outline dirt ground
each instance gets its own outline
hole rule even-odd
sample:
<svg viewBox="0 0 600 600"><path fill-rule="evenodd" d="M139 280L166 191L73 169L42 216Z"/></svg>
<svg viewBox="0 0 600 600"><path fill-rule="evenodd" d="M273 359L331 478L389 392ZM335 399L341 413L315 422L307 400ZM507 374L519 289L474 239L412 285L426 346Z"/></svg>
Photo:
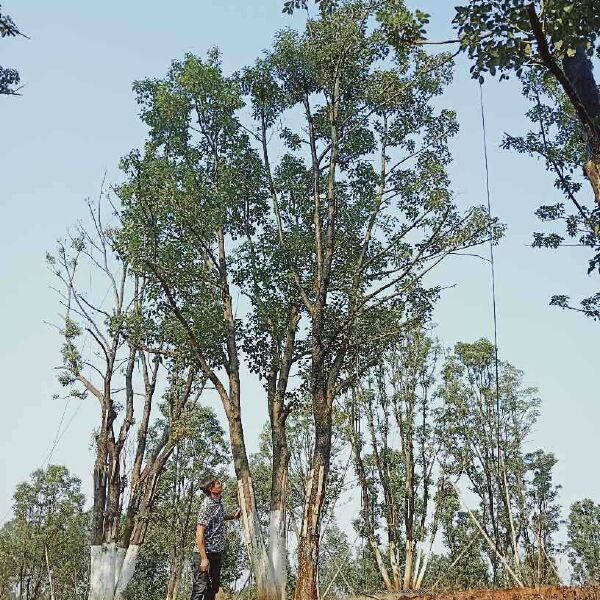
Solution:
<svg viewBox="0 0 600 600"><path fill-rule="evenodd" d="M600 586L581 588L559 587L525 588L494 590L472 590L460 592L433 594L426 593L417 595L408 593L400 593L378 594L357 596L347 600L409 600L413 598L417 600L600 600Z"/></svg>

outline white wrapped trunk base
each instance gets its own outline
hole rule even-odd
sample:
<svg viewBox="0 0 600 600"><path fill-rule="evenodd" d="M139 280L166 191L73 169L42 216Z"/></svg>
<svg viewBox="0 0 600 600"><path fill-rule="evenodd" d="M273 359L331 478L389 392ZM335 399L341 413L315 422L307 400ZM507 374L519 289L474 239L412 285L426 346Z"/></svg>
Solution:
<svg viewBox="0 0 600 600"><path fill-rule="evenodd" d="M140 549L139 545L132 544L128 547L121 565L120 573L115 588L115 600L122 600L124 593L126 590L134 575L138 559Z"/></svg>
<svg viewBox="0 0 600 600"><path fill-rule="evenodd" d="M270 515L269 532L269 557L272 570L272 581L276 596L280 600L284 600L286 595L287 568L286 557L286 539L285 520L282 511L272 511Z"/></svg>
<svg viewBox="0 0 600 600"><path fill-rule="evenodd" d="M114 542L90 547L90 585L88 600L122 600L124 593L134 574L140 549L140 545L131 545L126 549L118 548Z"/></svg>
<svg viewBox="0 0 600 600"><path fill-rule="evenodd" d="M91 562L90 569L90 586L88 600L114 600L116 558L117 550L116 544L110 543L95 546L91 546L90 553Z"/></svg>

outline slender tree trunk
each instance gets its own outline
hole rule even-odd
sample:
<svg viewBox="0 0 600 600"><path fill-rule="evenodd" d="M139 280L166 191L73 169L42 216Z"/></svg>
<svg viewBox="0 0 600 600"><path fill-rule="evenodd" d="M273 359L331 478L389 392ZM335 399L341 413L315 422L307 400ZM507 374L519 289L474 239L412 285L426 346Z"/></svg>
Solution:
<svg viewBox="0 0 600 600"><path fill-rule="evenodd" d="M276 596L279 600L285 600L286 596L287 570L287 513L286 509L289 454L285 429L285 422L277 419L272 425L273 455L272 464L271 501L269 525L269 557L272 567L273 585Z"/></svg>
<svg viewBox="0 0 600 600"><path fill-rule="evenodd" d="M321 516L327 479L329 474L332 432L332 412L324 385L323 379L315 381L317 390L313 394L313 408L315 423L315 436L310 475L305 497L305 504L298 553L298 568L297 579L294 595L294 600L315 600L318 596L318 563Z"/></svg>
<svg viewBox="0 0 600 600"><path fill-rule="evenodd" d="M382 556L375 534L375 526L372 512L370 506L371 501L369 491L369 487L363 459L361 452L362 448L362 442L359 431L357 431L356 424L361 417L357 409L357 399L356 390L352 387L352 410L348 427L348 433L350 438L354 461L355 469L358 479L361 491L362 516L368 542L372 550L381 576L386 590L391 591L395 591L395 587L393 584Z"/></svg>
<svg viewBox="0 0 600 600"><path fill-rule="evenodd" d="M170 573L169 580L167 586L166 600L176 600L178 591L180 570L180 566L177 560L173 560L175 561L171 561L170 568Z"/></svg>
<svg viewBox="0 0 600 600"><path fill-rule="evenodd" d="M299 309L297 304L291 304L288 310L288 322L283 351L280 350L280 345L274 335L272 341L273 349L272 366L267 378L267 387L272 446L273 450L269 530L269 559L272 571L272 584L276 597L281 600L285 600L287 593L287 513L288 469L290 457L286 429L287 410L284 401L293 362L294 347L299 319Z"/></svg>

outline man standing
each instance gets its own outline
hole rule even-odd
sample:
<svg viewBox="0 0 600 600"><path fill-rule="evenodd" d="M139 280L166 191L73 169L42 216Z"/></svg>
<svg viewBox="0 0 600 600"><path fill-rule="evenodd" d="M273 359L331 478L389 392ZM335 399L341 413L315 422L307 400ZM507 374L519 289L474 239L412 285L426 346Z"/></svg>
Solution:
<svg viewBox="0 0 600 600"><path fill-rule="evenodd" d="M193 558L193 583L191 600L214 600L219 588L222 558L225 542L225 520L239 519L242 510L238 509L233 515L225 515L222 498L223 486L221 481L213 477L204 482L201 489L206 495L198 515L196 535L196 546Z"/></svg>

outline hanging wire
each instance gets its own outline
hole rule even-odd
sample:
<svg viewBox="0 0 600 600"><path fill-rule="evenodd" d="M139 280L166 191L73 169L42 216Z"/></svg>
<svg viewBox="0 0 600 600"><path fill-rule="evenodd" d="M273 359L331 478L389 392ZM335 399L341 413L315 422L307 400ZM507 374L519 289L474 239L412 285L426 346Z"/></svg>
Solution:
<svg viewBox="0 0 600 600"><path fill-rule="evenodd" d="M499 477L501 477L501 454L502 448L500 436L500 395L499 372L498 341L498 325L496 291L495 264L491 200L489 166L486 122L483 93L483 86L480 82L479 88L481 120L483 140L484 163L485 169L486 192L489 226L489 248L491 276L491 289L493 317L494 357L495 384L496 424L497 464ZM496 586L496 580L497 562L495 558L493 584L494 590ZM496 545L499 543L496 538Z"/></svg>
<svg viewBox="0 0 600 600"><path fill-rule="evenodd" d="M487 143L487 135L485 113L483 97L483 87L480 83L480 103L483 140L484 159L486 180L486 190L487 204L489 223L489 248L491 271L492 299L493 317L493 322L495 373L497 412L499 418L499 371L498 348L498 328L497 309L496 292L495 269L494 247L492 219L491 200ZM499 438L499 429L498 431L498 440Z"/></svg>

